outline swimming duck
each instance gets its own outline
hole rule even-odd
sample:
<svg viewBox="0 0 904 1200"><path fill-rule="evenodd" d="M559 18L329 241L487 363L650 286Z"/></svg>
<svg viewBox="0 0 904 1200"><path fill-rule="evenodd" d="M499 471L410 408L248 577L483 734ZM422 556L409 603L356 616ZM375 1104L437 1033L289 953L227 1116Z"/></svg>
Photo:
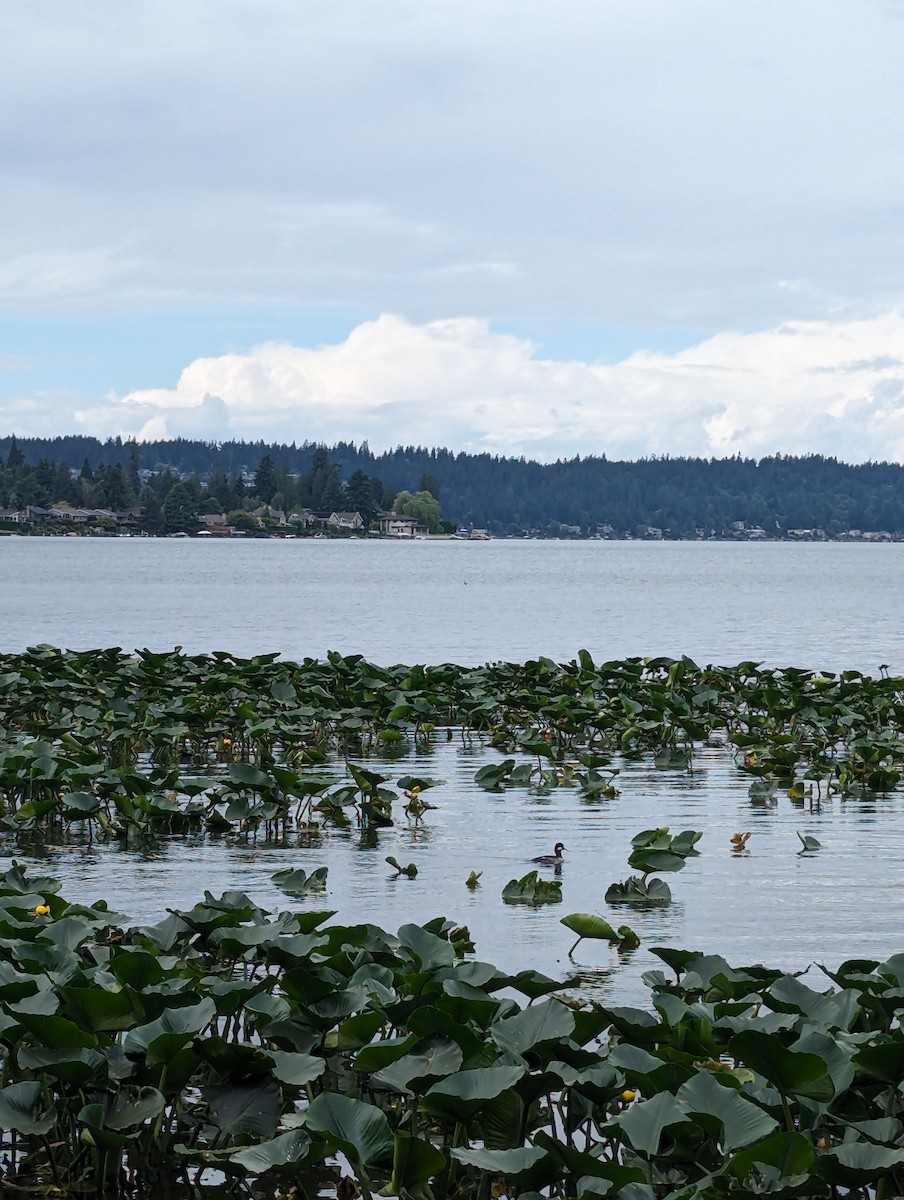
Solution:
<svg viewBox="0 0 904 1200"><path fill-rule="evenodd" d="M564 861L562 855L562 851L568 849L561 843L556 843L553 854L534 857L531 861L534 863L548 865L561 865Z"/></svg>

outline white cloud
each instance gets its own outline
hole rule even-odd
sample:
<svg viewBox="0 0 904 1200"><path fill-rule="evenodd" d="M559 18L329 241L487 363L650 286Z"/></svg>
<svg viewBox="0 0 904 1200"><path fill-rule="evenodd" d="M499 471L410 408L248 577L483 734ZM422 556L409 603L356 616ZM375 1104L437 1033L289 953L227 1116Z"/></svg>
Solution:
<svg viewBox="0 0 904 1200"><path fill-rule="evenodd" d="M78 409L73 420L79 431L105 436L114 432L146 438L170 436L288 440L368 440L373 448L415 444L551 459L576 453L628 457L655 454L723 455L821 452L857 462L870 458L904 461L904 314L896 311L858 321L794 322L756 333L724 333L674 354L638 352L613 365L543 359L529 341L492 331L483 319L461 318L418 324L390 314L358 326L343 343L312 348L267 342L248 353L198 359L185 368L175 389L140 390Z"/></svg>

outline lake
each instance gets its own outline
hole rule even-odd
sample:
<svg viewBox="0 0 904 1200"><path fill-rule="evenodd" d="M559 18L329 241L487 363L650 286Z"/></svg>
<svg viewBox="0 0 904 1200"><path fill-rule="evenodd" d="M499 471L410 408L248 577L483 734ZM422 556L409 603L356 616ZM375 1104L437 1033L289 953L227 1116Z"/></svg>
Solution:
<svg viewBox="0 0 904 1200"><path fill-rule="evenodd" d="M587 993L618 1002L642 1000L641 972L657 965L648 948L662 943L721 953L737 964L760 960L792 969L857 956L885 957L902 949L898 912L904 808L900 794L828 803L815 813L781 795L776 806L751 804L748 783L725 748L702 747L692 773L656 770L650 763L624 763L617 799L590 804L566 787L541 795L523 787L492 795L473 784L475 770L504 756L475 740L466 744L441 736L429 752L411 752L387 768L393 779L418 771L446 780L429 795L438 807L421 827L400 820L367 849L353 831L326 831L307 844L276 845L228 838L162 839L141 853L76 841L52 848L3 843L5 867L14 856L53 870L71 899L105 898L139 922L157 920L168 906L189 906L208 889L241 888L271 908L292 906L269 879L282 866L329 867L327 897L303 905L336 909L342 920L371 920L388 928L442 914L470 925L479 956L513 969L531 965L558 978L578 969ZM287 658L355 652L381 663L569 659L583 646L598 660L634 655L687 654L701 662L733 663L749 659L827 669L904 670L904 644L898 604L904 545L531 542L437 543L2 539L0 545L3 603L0 649L11 652L42 641L73 648L114 645L200 652L225 648L242 655L278 650ZM656 825L702 829L701 855L669 880L675 902L665 910L642 913L605 907L606 885L629 874L626 861L632 834ZM557 841L567 844L562 904L536 909L506 907L500 890ZM625 960L600 943L582 943L572 964L565 955L573 937L558 924L562 914L594 910L636 929L644 945ZM390 854L419 866L417 879L395 878L384 860ZM797 830L817 836L825 849L800 857ZM731 833L752 830L748 854L731 853ZM473 894L463 884L471 869L484 873Z"/></svg>
<svg viewBox="0 0 904 1200"><path fill-rule="evenodd" d="M201 652L219 648L243 655L279 650L286 658L323 657L329 649L361 654L378 663L522 661L543 656L566 661L584 647L597 659L686 654L701 663L731 664L752 659L775 664L876 672L883 662L904 673L904 636L898 596L904 573L904 544L697 543L496 541L490 542L261 540L241 541L3 538L0 542L0 648L11 651L41 642L76 648L111 645Z"/></svg>

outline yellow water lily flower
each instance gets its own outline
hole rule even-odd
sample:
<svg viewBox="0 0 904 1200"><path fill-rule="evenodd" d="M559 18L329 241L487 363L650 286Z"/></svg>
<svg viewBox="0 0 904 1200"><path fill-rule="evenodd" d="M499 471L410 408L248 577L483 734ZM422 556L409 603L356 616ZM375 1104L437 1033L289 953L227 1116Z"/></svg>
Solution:
<svg viewBox="0 0 904 1200"><path fill-rule="evenodd" d="M620 1098L625 1104L632 1102L636 1097L636 1091L632 1089L625 1089L621 1094Z"/></svg>
<svg viewBox="0 0 904 1200"><path fill-rule="evenodd" d="M41 904L36 906L34 910L36 915L47 915L51 912L49 905L45 905Z"/></svg>

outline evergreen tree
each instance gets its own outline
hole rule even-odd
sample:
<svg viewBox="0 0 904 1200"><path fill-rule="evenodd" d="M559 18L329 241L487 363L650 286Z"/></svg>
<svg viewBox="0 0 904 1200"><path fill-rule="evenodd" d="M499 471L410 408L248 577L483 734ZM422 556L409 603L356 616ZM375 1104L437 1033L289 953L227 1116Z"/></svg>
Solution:
<svg viewBox="0 0 904 1200"><path fill-rule="evenodd" d="M436 500L440 500L440 490L435 476L431 473L422 473L420 478L419 491L430 493Z"/></svg>
<svg viewBox="0 0 904 1200"><path fill-rule="evenodd" d="M126 470L120 463L100 465L95 474L94 488L101 507L107 508L115 512L125 510L135 502L135 496L130 487Z"/></svg>
<svg viewBox="0 0 904 1200"><path fill-rule="evenodd" d="M140 495L141 487L141 483L139 473L139 455L137 443L134 439L129 439L128 483L132 496L136 499Z"/></svg>
<svg viewBox="0 0 904 1200"><path fill-rule="evenodd" d="M71 504L77 504L81 497L76 495L69 469L63 464L59 464L56 470L56 477L53 489L57 501L62 501Z"/></svg>
<svg viewBox="0 0 904 1200"><path fill-rule="evenodd" d="M212 506L208 511L215 513L226 513L234 507L234 490L229 480L224 472L218 468L209 479L206 494Z"/></svg>
<svg viewBox="0 0 904 1200"><path fill-rule="evenodd" d="M193 490L187 483L177 482L168 493L162 507L162 511L166 532L192 532L197 528L198 518L198 500Z"/></svg>
<svg viewBox="0 0 904 1200"><path fill-rule="evenodd" d="M346 509L347 497L339 478L338 469L326 479L324 490L321 494L317 508L326 511L342 511Z"/></svg>
<svg viewBox="0 0 904 1200"><path fill-rule="evenodd" d="M367 526L376 516L378 507L375 501L372 481L364 471L359 468L352 473L347 482L345 500L349 511L358 511Z"/></svg>
<svg viewBox="0 0 904 1200"><path fill-rule="evenodd" d="M22 467L25 461L24 455L17 443L15 436L13 436L10 443L6 464L7 469L12 470L16 470Z"/></svg>
<svg viewBox="0 0 904 1200"><path fill-rule="evenodd" d="M317 510L342 509L345 501L340 480L338 464L330 460L326 447L318 447L314 453L309 484L310 489L311 507Z"/></svg>
<svg viewBox="0 0 904 1200"><path fill-rule="evenodd" d="M152 490L147 489L142 498L142 511L141 524L143 529L148 533L156 535L164 533L166 529L166 520L160 500Z"/></svg>
<svg viewBox="0 0 904 1200"><path fill-rule="evenodd" d="M230 486L233 504L237 506L244 500L247 495L247 489L244 480L240 471L234 473L230 481Z"/></svg>
<svg viewBox="0 0 904 1200"><path fill-rule="evenodd" d="M260 461L255 476L254 490L259 499L265 503L269 504L278 487L276 472L273 462L269 454L265 454Z"/></svg>

